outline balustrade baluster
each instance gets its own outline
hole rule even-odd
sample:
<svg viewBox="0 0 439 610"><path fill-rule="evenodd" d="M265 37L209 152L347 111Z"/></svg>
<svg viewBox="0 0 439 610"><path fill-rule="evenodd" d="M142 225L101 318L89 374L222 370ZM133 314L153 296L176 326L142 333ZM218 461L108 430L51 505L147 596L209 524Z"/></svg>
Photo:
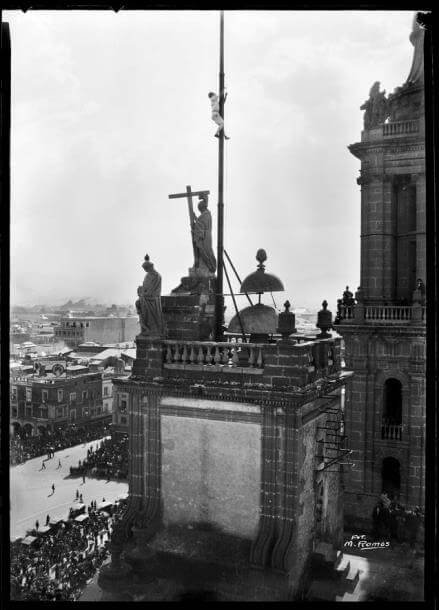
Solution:
<svg viewBox="0 0 439 610"><path fill-rule="evenodd" d="M202 345L199 345L197 360L199 364L204 364L204 355Z"/></svg>
<svg viewBox="0 0 439 610"><path fill-rule="evenodd" d="M226 365L229 363L229 347L227 346L225 346L222 351L222 363Z"/></svg>
<svg viewBox="0 0 439 610"><path fill-rule="evenodd" d="M187 347L187 346L188 345L184 344L182 355L182 359L181 357L182 363L186 363L188 358Z"/></svg>
<svg viewBox="0 0 439 610"><path fill-rule="evenodd" d="M171 363L172 361L172 354L171 347L168 343L167 347L166 356L166 361L167 363Z"/></svg>
<svg viewBox="0 0 439 610"><path fill-rule="evenodd" d="M239 360L238 351L236 347L234 346L232 349L232 365L233 367L237 367Z"/></svg>
<svg viewBox="0 0 439 610"><path fill-rule="evenodd" d="M217 365L220 364L221 360L221 357L218 346L217 344L215 347L214 359L214 363Z"/></svg>
<svg viewBox="0 0 439 610"><path fill-rule="evenodd" d="M255 359L255 348L252 346L250 346L250 352L249 356L248 363L250 367L254 367Z"/></svg>
<svg viewBox="0 0 439 610"><path fill-rule="evenodd" d="M189 355L190 363L193 364L194 364L196 359L196 356L194 344L192 342L191 346L190 357Z"/></svg>
<svg viewBox="0 0 439 610"><path fill-rule="evenodd" d="M259 348L258 356L257 361L257 366L258 368L262 368L263 364L262 348Z"/></svg>
<svg viewBox="0 0 439 610"><path fill-rule="evenodd" d="M176 343L174 347L174 362L178 363L178 362L180 359L180 349L178 343Z"/></svg>
<svg viewBox="0 0 439 610"><path fill-rule="evenodd" d="M207 345L206 348L206 359L205 357L206 364L211 364L213 357L212 359L211 350L211 346Z"/></svg>

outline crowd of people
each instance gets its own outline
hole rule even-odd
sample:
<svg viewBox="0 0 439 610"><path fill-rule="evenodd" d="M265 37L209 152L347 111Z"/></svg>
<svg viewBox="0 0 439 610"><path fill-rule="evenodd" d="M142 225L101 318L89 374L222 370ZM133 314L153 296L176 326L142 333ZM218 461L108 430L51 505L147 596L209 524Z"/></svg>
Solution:
<svg viewBox="0 0 439 610"><path fill-rule="evenodd" d="M11 465L21 464L27 460L40 456L45 455L53 457L54 452L60 450L73 446L101 438L109 433L108 422L100 421L86 426L88 427L77 426L73 424L65 428L49 431L44 435L32 436L18 435L10 438L10 461Z"/></svg>
<svg viewBox="0 0 439 610"><path fill-rule="evenodd" d="M36 537L32 544L26 546L20 539L11 545L11 599L27 601L33 600L52 601L77 601L86 585L109 554L108 546L114 523L123 516L126 506L124 500L113 505L112 515L97 509L97 502L92 502L88 507L88 516L81 522L76 521L72 512L67 520L55 524L44 534L39 533L37 528L28 533Z"/></svg>
<svg viewBox="0 0 439 610"><path fill-rule="evenodd" d="M71 476L85 476L110 479L128 479L128 436L125 435L120 438L109 438L101 441L100 446L96 448L90 447L87 451L87 458L78 462L78 467L70 467L70 472Z"/></svg>
<svg viewBox="0 0 439 610"><path fill-rule="evenodd" d="M405 542L409 544L411 549L415 552L418 541L422 544L422 533L424 525L424 515L420 507L415 507L411 509L400 504L394 499L389 497L387 493L383 492L380 497L373 510L372 516L373 526L373 535L375 539L389 539L401 543Z"/></svg>

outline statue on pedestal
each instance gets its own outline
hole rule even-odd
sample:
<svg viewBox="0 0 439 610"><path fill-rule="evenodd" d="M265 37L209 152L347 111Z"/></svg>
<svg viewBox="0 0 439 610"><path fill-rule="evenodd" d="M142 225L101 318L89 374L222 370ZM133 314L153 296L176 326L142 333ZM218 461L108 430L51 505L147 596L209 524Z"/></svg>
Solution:
<svg viewBox="0 0 439 610"><path fill-rule="evenodd" d="M194 252L194 264L193 271L202 275L214 274L216 269L216 259L212 247L212 219L210 211L207 209L208 203L208 195L206 193L199 195L198 208L200 212L200 216L193 218L192 229Z"/></svg>
<svg viewBox="0 0 439 610"><path fill-rule="evenodd" d="M141 328L141 335L145 336L158 337L163 336L164 328L161 304L161 276L154 268L153 264L149 259L147 254L142 267L146 272L142 287L140 285L137 292L139 297L135 303Z"/></svg>

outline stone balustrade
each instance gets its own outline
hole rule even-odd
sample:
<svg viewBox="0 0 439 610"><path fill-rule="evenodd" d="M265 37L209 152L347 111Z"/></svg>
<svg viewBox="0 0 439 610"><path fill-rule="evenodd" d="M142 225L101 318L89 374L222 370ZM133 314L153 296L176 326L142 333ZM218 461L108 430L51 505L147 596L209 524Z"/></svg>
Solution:
<svg viewBox="0 0 439 610"><path fill-rule="evenodd" d="M340 318L342 322L349 320L353 323L362 323L366 322L379 323L388 323L425 322L426 318L426 307L417 304L411 305L364 305L359 303L353 306L342 306L340 313ZM416 315L413 311L417 308Z"/></svg>
<svg viewBox="0 0 439 610"><path fill-rule="evenodd" d="M392 424L388 423L384 417L381 428L381 438L384 440L402 440L402 424Z"/></svg>
<svg viewBox="0 0 439 610"><path fill-rule="evenodd" d="M210 342L165 340L164 345L163 361L165 365L193 365L197 367L208 365L212 366L233 368L240 367L257 368L262 369L264 364L263 355L263 345L261 344L230 342Z"/></svg>
<svg viewBox="0 0 439 610"><path fill-rule="evenodd" d="M371 320L378 321L376 320L395 321L409 321L412 317L412 306L387 306L379 305L377 306L366 306L364 314L365 320Z"/></svg>
<svg viewBox="0 0 439 610"><path fill-rule="evenodd" d="M419 120L408 120L406 121L401 121L385 123L383 126L383 136L397 136L420 132L419 131Z"/></svg>
<svg viewBox="0 0 439 610"><path fill-rule="evenodd" d="M353 319L354 317L354 311L355 307L353 306L342 306L342 319Z"/></svg>

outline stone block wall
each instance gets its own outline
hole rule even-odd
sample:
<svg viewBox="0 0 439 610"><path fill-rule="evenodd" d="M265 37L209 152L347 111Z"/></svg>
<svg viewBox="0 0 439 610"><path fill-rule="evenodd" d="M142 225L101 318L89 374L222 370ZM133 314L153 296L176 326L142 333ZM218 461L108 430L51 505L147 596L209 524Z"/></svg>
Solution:
<svg viewBox="0 0 439 610"><path fill-rule="evenodd" d="M366 325L356 327L344 325L341 329L345 342L347 366L355 371L354 377L348 382L346 392L346 427L349 444L353 451L351 458L355 465L345 472L345 511L348 525L360 525L365 528L370 527L372 510L382 490L382 463L385 458L392 457L399 461L401 482L400 493L400 502L408 506L424 505L425 481L425 327L408 324L398 326ZM384 385L387 379L395 379L402 384L402 430L400 438L383 438L382 429L384 410Z"/></svg>
<svg viewBox="0 0 439 610"><path fill-rule="evenodd" d="M228 533L252 540L255 536L260 514L259 499L260 493L261 437L260 424L248 422L219 421L218 417L225 414L219 401L201 401L207 404L199 408L200 400L192 399L195 417L172 415L161 415L162 441L162 490L164 509L164 524L211 524ZM172 399L177 405L179 399Z"/></svg>

